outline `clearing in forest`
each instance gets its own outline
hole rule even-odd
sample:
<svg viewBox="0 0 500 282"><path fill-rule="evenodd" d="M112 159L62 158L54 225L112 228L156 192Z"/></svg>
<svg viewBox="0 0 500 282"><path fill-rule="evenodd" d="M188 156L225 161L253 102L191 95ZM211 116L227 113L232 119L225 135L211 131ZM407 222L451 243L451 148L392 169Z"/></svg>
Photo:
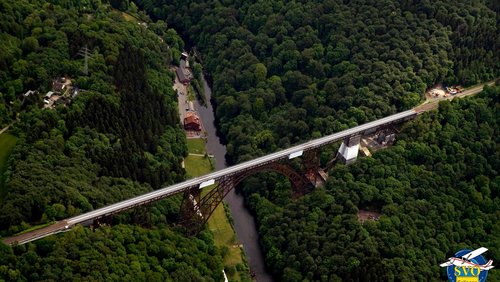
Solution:
<svg viewBox="0 0 500 282"><path fill-rule="evenodd" d="M229 221L229 216L226 212L224 205L220 204L215 210L208 221L208 227L214 236L215 245L223 250L222 253L223 254L225 269L232 269L226 273L231 281L241 281L241 274L236 268L240 268L243 272L247 271L242 257L243 253L242 249L237 241L235 233ZM206 156L205 143L205 139L188 139L187 142L189 155L185 158L185 168L188 175L194 177L204 175L212 171L215 164L210 163L215 161ZM206 195L214 186L202 189L201 196Z"/></svg>
<svg viewBox="0 0 500 282"><path fill-rule="evenodd" d="M4 185L5 180L5 176L4 174L7 168L7 163L9 155L15 144L17 140L18 139L14 136L8 133L4 133L0 135L0 201L2 200L5 195L6 191Z"/></svg>
<svg viewBox="0 0 500 282"><path fill-rule="evenodd" d="M376 221L380 218L381 214L377 212L364 210L360 209L358 213L358 220L362 223L368 220L371 220Z"/></svg>

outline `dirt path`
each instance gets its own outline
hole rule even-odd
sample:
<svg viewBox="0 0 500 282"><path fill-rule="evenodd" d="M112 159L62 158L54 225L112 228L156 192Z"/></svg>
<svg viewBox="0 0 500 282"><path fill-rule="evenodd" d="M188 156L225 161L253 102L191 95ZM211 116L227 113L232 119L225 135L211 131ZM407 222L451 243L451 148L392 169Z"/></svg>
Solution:
<svg viewBox="0 0 500 282"><path fill-rule="evenodd" d="M4 128L0 130L0 136L2 134L9 129L9 127L13 124L11 124L9 125Z"/></svg>
<svg viewBox="0 0 500 282"><path fill-rule="evenodd" d="M189 153L190 156L199 156L204 157L207 155L203 154Z"/></svg>
<svg viewBox="0 0 500 282"><path fill-rule="evenodd" d="M373 211L369 211L361 209L358 212L358 220L363 223L364 222L368 220L371 220L376 221L380 219L381 213L380 213Z"/></svg>
<svg viewBox="0 0 500 282"><path fill-rule="evenodd" d="M447 97L443 97L431 100L426 101L413 109L418 113L421 113L432 110L437 109L438 107L439 102L445 100L452 100L456 98L461 98L474 95L481 92L486 84L490 86L495 84L495 81L491 81L486 83L471 87L458 94L451 96Z"/></svg>

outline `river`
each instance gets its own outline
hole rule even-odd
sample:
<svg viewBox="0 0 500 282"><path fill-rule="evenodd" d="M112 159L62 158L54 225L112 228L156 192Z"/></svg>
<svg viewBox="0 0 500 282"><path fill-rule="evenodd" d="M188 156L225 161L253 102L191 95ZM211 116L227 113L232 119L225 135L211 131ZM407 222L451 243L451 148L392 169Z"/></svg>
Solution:
<svg viewBox="0 0 500 282"><path fill-rule="evenodd" d="M224 199L230 208L231 214L234 221L234 227L239 241L243 246L250 268L255 275L254 279L259 282L264 282L273 281L272 277L266 269L264 261L264 256L259 244L259 237L255 220L251 213L244 205L244 200L242 195L236 193L234 188ZM203 78L204 88L208 103L206 107L201 105L196 99L195 103L195 107L202 121L207 133L207 140L206 149L208 153L214 155L216 162L215 170L220 170L226 167L225 160L226 150L225 146L221 144L219 139L216 134L216 129L214 123L214 113L212 105L210 104L211 98L211 90L207 82Z"/></svg>

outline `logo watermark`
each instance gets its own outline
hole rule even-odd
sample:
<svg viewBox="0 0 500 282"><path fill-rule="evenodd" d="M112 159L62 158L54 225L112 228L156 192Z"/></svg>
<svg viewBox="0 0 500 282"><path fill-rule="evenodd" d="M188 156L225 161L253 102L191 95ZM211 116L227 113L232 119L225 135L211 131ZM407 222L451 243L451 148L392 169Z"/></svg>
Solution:
<svg viewBox="0 0 500 282"><path fill-rule="evenodd" d="M492 259L488 261L481 255L489 249L482 247L473 251L466 249L458 251L454 257L449 258L447 262L441 264L440 267L447 267L447 275L450 282L485 282L487 277L488 271L494 267Z"/></svg>

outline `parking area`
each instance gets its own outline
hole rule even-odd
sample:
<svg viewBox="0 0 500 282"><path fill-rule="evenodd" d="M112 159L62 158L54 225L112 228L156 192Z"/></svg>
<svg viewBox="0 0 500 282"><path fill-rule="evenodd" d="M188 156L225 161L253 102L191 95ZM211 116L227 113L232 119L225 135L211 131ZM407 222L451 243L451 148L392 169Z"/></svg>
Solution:
<svg viewBox="0 0 500 282"><path fill-rule="evenodd" d="M174 83L173 88L177 93L178 103L178 107L179 115L181 123L184 127L185 132L188 139L195 138L202 138L203 136L204 129L202 120L198 118L197 111L196 110L193 102L189 101L188 94L188 87L190 86L184 84L179 81L176 76ZM201 130L188 130L184 125L184 121L187 116L192 116L193 114L197 117Z"/></svg>

